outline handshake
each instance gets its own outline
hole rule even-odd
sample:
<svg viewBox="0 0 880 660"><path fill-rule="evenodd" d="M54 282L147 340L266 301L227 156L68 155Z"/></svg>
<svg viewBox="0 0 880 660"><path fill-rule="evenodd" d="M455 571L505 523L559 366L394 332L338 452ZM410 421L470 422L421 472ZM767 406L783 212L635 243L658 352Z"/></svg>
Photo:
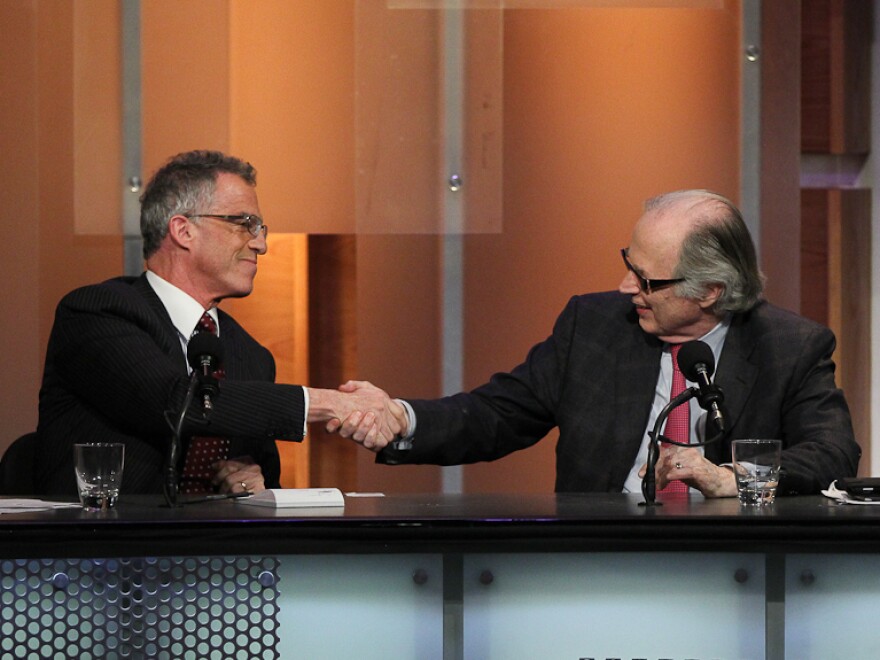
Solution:
<svg viewBox="0 0 880 660"><path fill-rule="evenodd" d="M308 388L309 400L308 422L326 422L326 430L331 433L336 433L345 438L349 438L371 451L379 452L396 437L406 435L408 428L408 419L405 409L383 390L366 381L347 381L336 390Z"/></svg>

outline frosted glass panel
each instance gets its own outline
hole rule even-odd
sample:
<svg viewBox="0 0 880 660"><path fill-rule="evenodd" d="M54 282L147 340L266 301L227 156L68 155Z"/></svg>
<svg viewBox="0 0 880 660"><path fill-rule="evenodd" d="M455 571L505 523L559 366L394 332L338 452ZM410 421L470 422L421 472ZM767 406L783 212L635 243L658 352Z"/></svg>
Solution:
<svg viewBox="0 0 880 660"><path fill-rule="evenodd" d="M764 559L762 555L725 554L618 553L608 554L538 555L534 554L467 556L464 565L465 657L506 660L542 658L722 658L751 660L764 657ZM487 586L478 579L488 568L494 580ZM749 579L739 583L734 577L738 569L745 569Z"/></svg>
<svg viewBox="0 0 880 660"><path fill-rule="evenodd" d="M355 186L357 231L367 233L481 233L501 231L502 161L502 11L491 10L390 9L384 0L358 0L356 7L356 167Z"/></svg>
<svg viewBox="0 0 880 660"><path fill-rule="evenodd" d="M442 560L439 555L323 556L282 556L279 571L279 620L280 638L278 648L281 658L307 658L314 660L348 658L387 660L393 658L418 658L428 660L442 658L443 607L442 602ZM421 568L426 581L418 585L412 577Z"/></svg>
<svg viewBox="0 0 880 660"><path fill-rule="evenodd" d="M786 658L802 660L834 658L880 658L880 637L877 633L877 613L880 609L880 557L873 555L789 555L786 560Z"/></svg>

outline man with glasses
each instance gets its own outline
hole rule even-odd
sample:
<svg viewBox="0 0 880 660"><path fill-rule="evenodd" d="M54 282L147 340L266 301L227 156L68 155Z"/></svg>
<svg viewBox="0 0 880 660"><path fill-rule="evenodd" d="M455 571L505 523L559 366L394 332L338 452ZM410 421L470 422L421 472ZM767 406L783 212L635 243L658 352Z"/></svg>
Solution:
<svg viewBox="0 0 880 660"><path fill-rule="evenodd" d="M216 334L223 351L222 375L206 422L201 397L195 397L184 419L181 437L207 436L212 452L198 492L241 493L279 487L280 463L275 440L302 440L308 421L322 421L359 412L366 428L357 440L368 447L389 440L401 429L391 413L399 406L370 391L347 393L274 383L276 366L271 354L217 305L224 299L250 295L259 259L267 250L267 228L262 219L255 190L256 172L250 164L214 151L192 151L175 156L152 177L141 199L141 226L146 272L138 277L122 277L72 291L59 304L49 343L40 400L36 478L39 493L74 494L73 444L79 442L125 442L124 492L160 493L167 487L165 466L173 430L183 408L190 380L186 351L191 339L200 331ZM185 460L177 467L188 470Z"/></svg>
<svg viewBox="0 0 880 660"><path fill-rule="evenodd" d="M381 450L377 460L386 463L424 463L449 465L492 460L536 443L558 426L556 492L639 492L646 465L649 432L672 394L674 347L690 340L703 340L712 351L717 367L714 381L723 391L727 432L722 440L699 447L662 446L655 473L657 490L679 481L711 498L737 495L733 472L723 464L729 463L731 438L782 438L784 448L779 493L816 493L835 479L855 475L860 455L842 391L835 386L832 354L836 343L829 329L762 301L763 279L758 269L754 246L739 212L724 196L692 189L663 195L648 201L622 257L626 269L618 291L574 296L558 319L550 337L533 347L522 364L472 391L437 400L409 401L404 439ZM706 414L693 399L686 434L691 442L707 440ZM355 419L329 425L345 436L359 431ZM349 383L345 391L370 390L366 383Z"/></svg>

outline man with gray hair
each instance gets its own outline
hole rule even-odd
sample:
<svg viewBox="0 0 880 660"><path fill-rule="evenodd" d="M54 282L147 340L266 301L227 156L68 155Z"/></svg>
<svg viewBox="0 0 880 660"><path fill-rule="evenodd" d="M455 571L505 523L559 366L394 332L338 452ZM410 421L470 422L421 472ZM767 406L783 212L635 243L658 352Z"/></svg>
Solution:
<svg viewBox="0 0 880 660"><path fill-rule="evenodd" d="M369 448L377 438L387 442L400 430L393 413L397 405L372 392L348 393L275 382L275 362L270 352L218 306L224 299L248 296L253 288L258 261L268 250L267 233L256 195L256 172L250 164L221 152L198 150L176 155L153 175L141 199L141 228L146 269L139 277L120 277L74 290L60 301L49 342L39 404L36 479L39 494L74 494L73 444L79 442L120 442L125 444L124 493L182 492L202 496L209 493L238 494L279 487L280 461L275 439L301 441L308 423L361 413L365 430L357 440ZM223 349L222 373L209 416L200 396L185 406L191 381L186 351L200 333ZM180 464L168 467L172 432L182 416ZM180 469L181 484L169 483L169 467Z"/></svg>
<svg viewBox="0 0 880 660"><path fill-rule="evenodd" d="M558 426L556 492L639 492L646 467L649 432L673 394L675 347L696 339L708 345L718 366L714 382L723 391L726 431L722 440L695 447L663 446L656 464L656 488L690 487L711 498L737 495L734 473L728 468L732 438L781 438L783 446L780 494L817 493L833 480L855 475L860 456L844 395L834 382L834 337L829 329L762 301L763 278L758 269L754 246L739 211L728 199L708 191L690 190L665 194L648 201L622 256L626 271L617 291L575 296L560 315L550 337L533 347L523 363L508 373L495 374L488 383L471 391L436 400L409 400L404 447L399 442L380 450L378 462L454 465L495 459L536 443ZM702 442L715 436L695 398L689 401L684 441ZM354 418L328 426L344 435L362 434ZM348 383L342 387L348 391L373 387L364 383Z"/></svg>

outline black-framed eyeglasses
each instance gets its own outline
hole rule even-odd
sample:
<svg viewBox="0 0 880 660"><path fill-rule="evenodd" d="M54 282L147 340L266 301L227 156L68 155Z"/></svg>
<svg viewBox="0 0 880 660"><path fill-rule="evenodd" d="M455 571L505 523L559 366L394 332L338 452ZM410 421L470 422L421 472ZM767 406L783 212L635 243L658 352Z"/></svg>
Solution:
<svg viewBox="0 0 880 660"><path fill-rule="evenodd" d="M268 227L259 216L248 214L231 215L213 214L194 214L183 216L189 219L196 218L213 218L243 227L256 239L262 231L265 237L268 232Z"/></svg>
<svg viewBox="0 0 880 660"><path fill-rule="evenodd" d="M627 248L621 248L621 254L626 267L635 277L641 290L649 294L660 289L679 283L684 282L686 278L659 279L649 279L642 276L633 266L628 259L627 252Z"/></svg>

